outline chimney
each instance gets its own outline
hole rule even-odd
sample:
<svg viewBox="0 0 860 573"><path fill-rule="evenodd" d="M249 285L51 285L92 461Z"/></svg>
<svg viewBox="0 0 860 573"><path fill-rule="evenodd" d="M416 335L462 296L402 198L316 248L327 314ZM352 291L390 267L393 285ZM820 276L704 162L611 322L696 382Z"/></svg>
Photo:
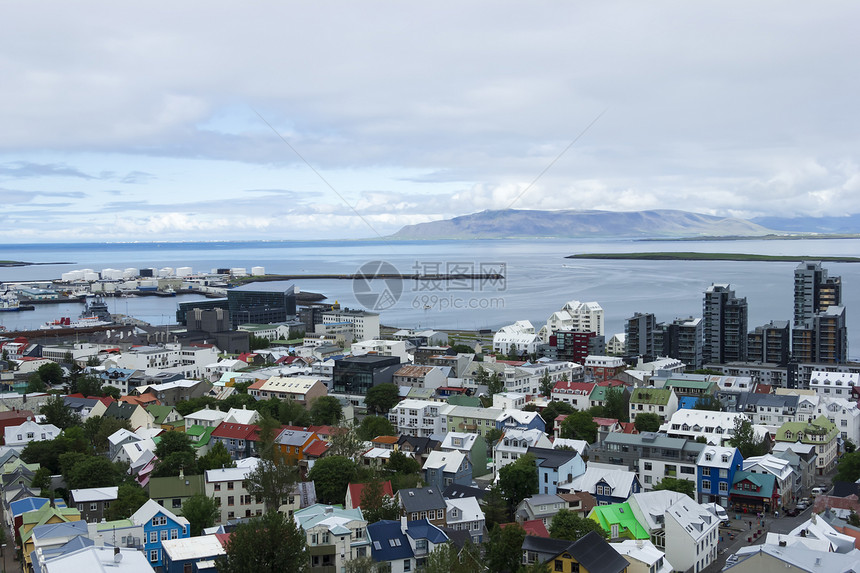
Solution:
<svg viewBox="0 0 860 573"><path fill-rule="evenodd" d="M405 514L401 516L401 530L404 534L405 533L407 529L407 518Z"/></svg>
<svg viewBox="0 0 860 573"><path fill-rule="evenodd" d="M184 479L184 471L182 467L180 467L180 469L179 476L180 480Z"/></svg>

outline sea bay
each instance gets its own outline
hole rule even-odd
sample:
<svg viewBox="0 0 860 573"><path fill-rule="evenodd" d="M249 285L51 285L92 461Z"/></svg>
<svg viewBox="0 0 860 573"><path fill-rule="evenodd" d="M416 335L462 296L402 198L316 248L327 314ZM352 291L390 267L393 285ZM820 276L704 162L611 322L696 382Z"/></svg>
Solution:
<svg viewBox="0 0 860 573"><path fill-rule="evenodd" d="M69 261L73 264L0 268L0 282L59 278L63 272L76 269L192 267L196 271L209 271L215 268L264 266L267 273L292 274L353 274L370 261L386 261L401 273L458 272L503 269L504 281L460 281L452 283L421 283L405 279L396 303L380 311L382 324L405 327L467 329L494 328L525 318L538 327L568 300L598 301L604 309L607 335L623 331L624 320L635 312L653 312L661 322L677 317L702 315L702 292L712 283L730 283L739 297L746 297L749 304L749 329L772 320L792 320L794 262L598 260L565 260L566 255L578 253L677 251L724 252L814 257L857 255L860 244L856 239L801 240L673 241L515 239L509 240L363 241L302 241L181 243L40 244L0 246L0 260L43 262ZM186 295L170 298L145 297L109 299L111 312L128 314L157 325L173 322L177 303L198 295ZM860 264L825 263L830 274L843 277L843 303L847 308L850 349L860 349L860 293ZM36 311L0 313L0 324L10 329L33 327L62 316L78 316L84 305L38 305ZM301 290L319 292L351 308L362 308L351 280L326 279L300 280L294 282Z"/></svg>

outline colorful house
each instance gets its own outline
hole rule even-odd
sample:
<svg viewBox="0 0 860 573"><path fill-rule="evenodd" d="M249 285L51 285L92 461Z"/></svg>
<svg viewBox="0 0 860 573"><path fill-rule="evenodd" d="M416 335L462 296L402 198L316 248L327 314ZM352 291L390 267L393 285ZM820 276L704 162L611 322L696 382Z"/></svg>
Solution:
<svg viewBox="0 0 860 573"><path fill-rule="evenodd" d="M169 539L181 539L190 537L190 525L186 518L177 516L173 513L160 505L154 500L150 499L139 508L130 518L135 524L143 527L144 535L144 545L143 550L152 568L160 568L164 565L162 542Z"/></svg>
<svg viewBox="0 0 860 573"><path fill-rule="evenodd" d="M780 507L780 497L776 485L776 477L772 474L755 473L741 470L736 472L729 495L731 506L735 511L742 511L752 513L769 513L776 510Z"/></svg>
<svg viewBox="0 0 860 573"><path fill-rule="evenodd" d="M731 447L724 447L708 445L701 453L697 461L697 482L698 502L703 503L716 503L725 508L729 508L729 493L734 482L735 473L742 470L743 458L737 448Z"/></svg>
<svg viewBox="0 0 860 573"><path fill-rule="evenodd" d="M650 538L650 532L642 526L636 518L634 512L628 502L595 506L587 517L597 522L603 530L610 534L611 539L623 538L644 540Z"/></svg>
<svg viewBox="0 0 860 573"><path fill-rule="evenodd" d="M837 457L837 440L839 436L839 431L834 423L822 415L810 422L786 422L778 429L775 442L797 442L814 446L817 452L815 467L817 475L823 475L829 471L835 466Z"/></svg>

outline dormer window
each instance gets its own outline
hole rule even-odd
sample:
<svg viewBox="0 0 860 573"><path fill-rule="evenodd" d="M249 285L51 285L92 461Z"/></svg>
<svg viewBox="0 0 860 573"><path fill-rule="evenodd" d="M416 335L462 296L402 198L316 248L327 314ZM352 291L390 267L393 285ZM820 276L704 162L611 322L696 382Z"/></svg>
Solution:
<svg viewBox="0 0 860 573"><path fill-rule="evenodd" d="M727 454L723 454L721 458L723 463L728 463L729 459L729 457Z"/></svg>
<svg viewBox="0 0 860 573"><path fill-rule="evenodd" d="M708 461L712 461L712 454L710 453L706 453L705 456L705 460Z"/></svg>

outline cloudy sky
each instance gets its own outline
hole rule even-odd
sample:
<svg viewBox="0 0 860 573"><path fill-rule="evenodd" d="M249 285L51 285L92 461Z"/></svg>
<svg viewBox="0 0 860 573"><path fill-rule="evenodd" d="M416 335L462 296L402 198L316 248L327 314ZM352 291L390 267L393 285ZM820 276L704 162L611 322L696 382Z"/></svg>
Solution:
<svg viewBox="0 0 860 573"><path fill-rule="evenodd" d="M859 5L855 2L582 2L536 1L378 2L63 2L3 2L0 14L0 243L63 241L360 238L389 234L401 226L489 209L682 209L720 215L834 215L860 212Z"/></svg>

